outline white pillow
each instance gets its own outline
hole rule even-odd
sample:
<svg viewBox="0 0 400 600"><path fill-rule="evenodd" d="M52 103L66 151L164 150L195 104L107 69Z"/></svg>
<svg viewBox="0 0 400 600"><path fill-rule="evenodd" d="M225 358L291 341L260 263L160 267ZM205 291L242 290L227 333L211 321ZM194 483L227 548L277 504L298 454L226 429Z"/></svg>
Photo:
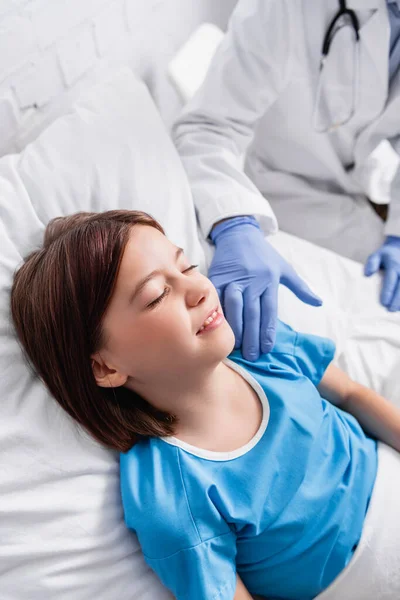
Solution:
<svg viewBox="0 0 400 600"><path fill-rule="evenodd" d="M2 396L0 412L0 597L5 600L117 600L163 600L171 597L144 563L135 536L125 527L120 499L118 454L101 447L80 430L48 394L42 385L27 368L9 322L9 293L14 271L25 255L41 242L45 224L53 217L83 210L100 211L115 208L137 208L148 212L161 222L170 238L185 249L191 260L203 266L203 255L197 237L195 216L189 188L180 162L146 87L127 68L85 95L68 114L60 118L19 155L0 159L0 247L0 365Z"/></svg>

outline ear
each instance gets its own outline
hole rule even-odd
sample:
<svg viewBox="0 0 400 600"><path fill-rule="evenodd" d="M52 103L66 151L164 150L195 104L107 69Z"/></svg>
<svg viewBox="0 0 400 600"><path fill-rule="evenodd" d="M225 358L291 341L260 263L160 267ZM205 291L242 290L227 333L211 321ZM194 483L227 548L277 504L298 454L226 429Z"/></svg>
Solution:
<svg viewBox="0 0 400 600"><path fill-rule="evenodd" d="M100 358L96 356L91 356L91 363L94 377L98 386L102 387L111 388L123 386L126 382L129 376L123 374L119 372L115 369L107 366Z"/></svg>

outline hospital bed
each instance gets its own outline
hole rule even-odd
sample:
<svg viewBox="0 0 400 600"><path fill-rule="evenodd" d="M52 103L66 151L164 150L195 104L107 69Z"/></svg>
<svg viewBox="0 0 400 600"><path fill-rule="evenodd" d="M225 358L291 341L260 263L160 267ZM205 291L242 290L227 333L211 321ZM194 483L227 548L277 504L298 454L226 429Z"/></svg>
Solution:
<svg viewBox="0 0 400 600"><path fill-rule="evenodd" d="M40 244L46 223L53 217L79 211L99 211L115 208L144 209L160 221L173 241L184 248L190 259L205 272L212 254L212 247L200 242L189 186L177 154L146 86L126 67L86 92L67 113L56 120L32 143L20 153L3 157L0 162L0 367L2 396L0 406L0 600L165 600L172 598L145 564L135 536L124 524L119 488L118 454L103 448L91 439L61 410L26 364L10 324L9 297L13 274L23 257ZM400 399L400 318L378 305L380 278L364 279L361 265L280 232L271 241L325 301L319 309L305 306L283 287L280 292L280 317L298 329L332 337L337 345L335 362L357 380L371 386L396 402Z"/></svg>

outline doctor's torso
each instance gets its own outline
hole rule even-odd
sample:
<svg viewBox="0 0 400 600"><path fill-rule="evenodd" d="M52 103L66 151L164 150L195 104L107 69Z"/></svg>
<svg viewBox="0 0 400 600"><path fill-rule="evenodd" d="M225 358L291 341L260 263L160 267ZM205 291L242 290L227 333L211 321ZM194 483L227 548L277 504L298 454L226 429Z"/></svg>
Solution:
<svg viewBox="0 0 400 600"><path fill-rule="evenodd" d="M266 44L266 48L281 44L283 49L275 54L283 63L275 66L276 72L273 79L275 89L271 92L275 97L257 124L253 140L248 150L246 170L261 191L269 191L271 176L284 172L310 180L316 185L335 182L349 193L361 192L353 171L370 153L383 138L394 137L400 133L400 74L395 74L389 87L389 48L390 28L386 0L354 0L346 4L355 11L360 25L357 57L355 53L355 34L350 26L342 27L335 35L324 67L321 100L321 109L327 108L327 114L344 114L353 100L355 108L354 116L346 123L332 132L325 133L317 132L313 124L320 69L321 51L324 37L331 21L338 9L338 2L334 0L319 2L311 0L281 0L279 8L269 13L269 20L262 25L269 40Z"/></svg>

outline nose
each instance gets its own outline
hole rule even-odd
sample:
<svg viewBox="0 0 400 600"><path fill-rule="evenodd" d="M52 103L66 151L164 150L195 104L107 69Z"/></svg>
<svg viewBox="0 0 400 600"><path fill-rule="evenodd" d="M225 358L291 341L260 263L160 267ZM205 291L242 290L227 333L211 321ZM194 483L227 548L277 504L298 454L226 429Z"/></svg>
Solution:
<svg viewBox="0 0 400 600"><path fill-rule="evenodd" d="M206 278L193 279L191 281L187 280L188 282L188 286L186 292L186 300L187 306L191 308L199 305L207 301L209 296L210 292L209 286Z"/></svg>

